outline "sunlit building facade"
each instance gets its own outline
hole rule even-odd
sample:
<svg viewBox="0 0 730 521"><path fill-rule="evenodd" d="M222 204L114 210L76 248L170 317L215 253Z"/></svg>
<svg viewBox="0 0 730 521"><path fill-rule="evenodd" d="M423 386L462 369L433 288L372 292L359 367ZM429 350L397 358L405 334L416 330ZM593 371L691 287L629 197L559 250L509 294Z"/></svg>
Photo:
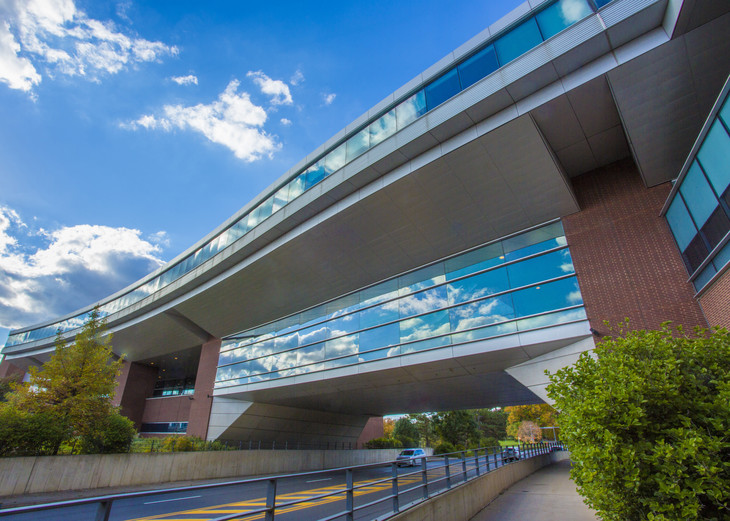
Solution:
<svg viewBox="0 0 730 521"><path fill-rule="evenodd" d="M633 328L648 328L669 320L689 326L725 324L728 319L728 190L728 118L723 86L730 70L730 5L712 0L548 0L527 2L401 87L310 154L226 222L166 266L116 294L62 318L12 332L5 344L0 374L24 370L49 358L57 330L70 340L96 304L114 334L114 350L126 358L116 400L147 436L183 432L215 440L358 443L379 433L378 420L384 414L535 403L547 400L545 371L568 365L608 332L605 320L614 325L628 317Z"/></svg>

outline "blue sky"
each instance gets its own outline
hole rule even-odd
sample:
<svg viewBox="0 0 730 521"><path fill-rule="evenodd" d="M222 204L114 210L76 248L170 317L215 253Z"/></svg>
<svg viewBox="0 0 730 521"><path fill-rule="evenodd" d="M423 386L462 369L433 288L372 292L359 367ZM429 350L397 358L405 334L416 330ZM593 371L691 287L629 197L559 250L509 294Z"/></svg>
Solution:
<svg viewBox="0 0 730 521"><path fill-rule="evenodd" d="M11 328L23 327L71 312L119 290L173 258L227 219L312 150L397 88L521 3L515 0L323 2L143 1L96 2L80 0L0 0L0 346Z"/></svg>

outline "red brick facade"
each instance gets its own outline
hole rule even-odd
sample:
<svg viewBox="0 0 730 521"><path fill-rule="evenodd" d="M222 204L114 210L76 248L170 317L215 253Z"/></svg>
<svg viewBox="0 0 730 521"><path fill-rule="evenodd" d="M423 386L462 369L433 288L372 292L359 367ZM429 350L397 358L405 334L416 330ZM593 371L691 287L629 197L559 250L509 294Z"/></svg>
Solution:
<svg viewBox="0 0 730 521"><path fill-rule="evenodd" d="M221 343L221 339L213 339L202 345L202 348L196 378L195 389L191 406L187 434L205 439L207 435L208 424L210 417L212 402L212 397Z"/></svg>
<svg viewBox="0 0 730 521"><path fill-rule="evenodd" d="M669 320L678 325L689 327L697 325L707 326L707 322L694 296L694 292L668 226L660 212L671 188L669 183L646 189L634 164L627 159L571 179L581 211L562 219L591 327L601 333L607 333L604 320L616 325L628 316L631 329L658 328L662 322Z"/></svg>
<svg viewBox="0 0 730 521"><path fill-rule="evenodd" d="M730 269L722 275L708 288L703 293L699 299L700 304L704 312L710 326L721 326L730 329Z"/></svg>

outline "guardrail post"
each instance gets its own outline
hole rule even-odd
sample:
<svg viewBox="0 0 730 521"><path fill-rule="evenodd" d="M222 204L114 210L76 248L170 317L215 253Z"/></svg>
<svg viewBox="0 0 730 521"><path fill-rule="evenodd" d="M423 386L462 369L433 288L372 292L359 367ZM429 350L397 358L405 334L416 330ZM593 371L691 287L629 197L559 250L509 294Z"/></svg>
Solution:
<svg viewBox="0 0 730 521"><path fill-rule="evenodd" d="M466 456L466 452L464 451L465 452L461 452L460 456L462 461L462 467L463 481L466 482L467 480L467 471Z"/></svg>
<svg viewBox="0 0 730 521"><path fill-rule="evenodd" d="M445 471L447 483L447 489L451 489L451 475L450 470L449 455L444 455L445 461Z"/></svg>
<svg viewBox="0 0 730 521"><path fill-rule="evenodd" d="M421 473L422 479L423 499L425 500L429 498L428 488L427 465L427 458L423 457L425 458L421 458Z"/></svg>
<svg viewBox="0 0 730 521"><path fill-rule="evenodd" d="M398 479L398 472L396 463L391 463L392 475L392 485L393 507L393 513L399 513L399 502Z"/></svg>
<svg viewBox="0 0 730 521"><path fill-rule="evenodd" d="M478 456L479 449L475 449L474 452L474 458L476 475L478 478L481 474L480 471L479 454Z"/></svg>
<svg viewBox="0 0 730 521"><path fill-rule="evenodd" d="M98 505L95 518L95 521L108 521L111 512L112 500L106 501L101 501Z"/></svg>
<svg viewBox="0 0 730 521"><path fill-rule="evenodd" d="M486 468L486 472L489 473L490 471L489 449L490 448L486 448L485 451Z"/></svg>
<svg viewBox="0 0 730 521"><path fill-rule="evenodd" d="M275 507L276 495L277 483L275 479L270 479L268 482L267 493L266 506L265 521L274 521L275 517Z"/></svg>
<svg viewBox="0 0 730 521"><path fill-rule="evenodd" d="M354 488L353 469L346 469L346 510L347 512L346 517L346 521L354 521L354 493L353 486Z"/></svg>

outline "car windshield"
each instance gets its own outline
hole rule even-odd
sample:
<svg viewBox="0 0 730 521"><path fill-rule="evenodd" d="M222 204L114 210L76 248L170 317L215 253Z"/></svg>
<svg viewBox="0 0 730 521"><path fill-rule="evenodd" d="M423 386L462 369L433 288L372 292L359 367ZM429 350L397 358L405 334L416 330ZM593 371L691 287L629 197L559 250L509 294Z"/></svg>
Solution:
<svg viewBox="0 0 730 521"><path fill-rule="evenodd" d="M414 454L414 451L412 450L405 450L401 452L402 457L403 456L410 456Z"/></svg>

